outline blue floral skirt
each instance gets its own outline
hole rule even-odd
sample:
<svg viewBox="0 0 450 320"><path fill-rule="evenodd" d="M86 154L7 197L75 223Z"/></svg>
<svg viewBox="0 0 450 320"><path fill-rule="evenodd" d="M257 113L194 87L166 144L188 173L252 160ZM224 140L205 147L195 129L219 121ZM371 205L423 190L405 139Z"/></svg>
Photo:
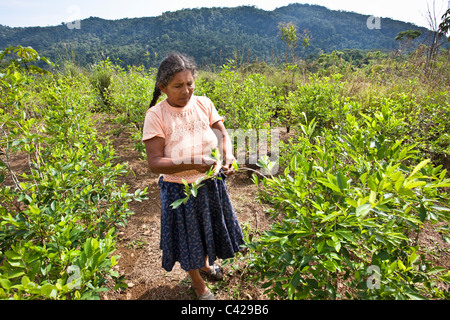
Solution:
<svg viewBox="0 0 450 320"><path fill-rule="evenodd" d="M214 178L203 181L196 197L191 196L187 202L175 209L169 207L173 202L185 197L183 184L167 182L160 178L159 183L161 198L161 236L160 247L162 251L162 266L166 271L171 271L176 261L180 263L182 269L186 271L203 268L205 264L205 257L208 256L209 264L213 265L217 258L224 259L234 257L235 253L239 252L243 243L243 235L230 199L225 182L226 176L220 171L219 176L222 180Z"/></svg>

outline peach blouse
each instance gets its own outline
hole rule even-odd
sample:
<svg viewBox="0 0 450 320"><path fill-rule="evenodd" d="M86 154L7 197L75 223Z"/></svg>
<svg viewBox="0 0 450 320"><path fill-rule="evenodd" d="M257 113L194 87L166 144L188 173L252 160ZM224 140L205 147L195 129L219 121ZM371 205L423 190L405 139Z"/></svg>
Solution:
<svg viewBox="0 0 450 320"><path fill-rule="evenodd" d="M171 158L175 164L181 163L181 159L200 159L201 155L209 156L212 148L217 148L218 144L217 137L212 129L212 125L218 121L225 120L218 113L215 107L210 99L206 97L192 96L188 104L184 107L173 107L165 100L151 108L147 111L144 124L142 142L157 137L165 138L164 157ZM183 178L189 183L193 183L200 177L206 175L195 170L190 170L174 174L162 174L163 180L169 182L182 183Z"/></svg>

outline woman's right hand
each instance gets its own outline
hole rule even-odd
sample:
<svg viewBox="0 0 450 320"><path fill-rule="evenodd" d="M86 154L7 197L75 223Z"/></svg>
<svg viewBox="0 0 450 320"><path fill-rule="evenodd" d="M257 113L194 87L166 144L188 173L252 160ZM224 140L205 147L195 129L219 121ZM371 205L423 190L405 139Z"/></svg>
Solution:
<svg viewBox="0 0 450 320"><path fill-rule="evenodd" d="M202 162L201 164L196 164L195 160L194 162L195 166L195 170L201 173L204 173L210 170L212 166L217 166L217 161L208 156L203 155L201 158Z"/></svg>

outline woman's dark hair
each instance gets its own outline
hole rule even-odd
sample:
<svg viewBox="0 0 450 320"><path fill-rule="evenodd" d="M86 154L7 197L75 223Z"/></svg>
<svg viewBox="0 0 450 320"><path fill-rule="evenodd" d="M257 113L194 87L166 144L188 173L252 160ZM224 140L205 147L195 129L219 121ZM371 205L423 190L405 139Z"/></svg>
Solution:
<svg viewBox="0 0 450 320"><path fill-rule="evenodd" d="M196 65L194 59L186 55L178 53L171 53L162 61L159 67L156 78L155 87L152 100L149 107L153 107L156 103L161 95L161 91L158 85L167 86L171 82L174 77L176 73L187 70L191 71L194 78L195 78L197 74Z"/></svg>

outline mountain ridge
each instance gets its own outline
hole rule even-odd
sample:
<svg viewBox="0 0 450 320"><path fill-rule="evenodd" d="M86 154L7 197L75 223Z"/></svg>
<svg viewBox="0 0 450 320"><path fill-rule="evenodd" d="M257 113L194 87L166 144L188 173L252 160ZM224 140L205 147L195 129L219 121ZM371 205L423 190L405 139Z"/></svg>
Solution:
<svg viewBox="0 0 450 320"><path fill-rule="evenodd" d="M108 56L112 59L120 59L124 65L132 65L141 64L149 67L157 65L161 57L171 51L180 51L191 55L201 64L221 64L232 58L267 60L282 62L285 55L286 46L279 36L278 24L293 22L301 35L306 29L311 36L310 46L305 49L300 45L296 48L296 55L304 57L310 55L315 56L336 50L351 49L392 51L398 49L398 42L394 40L398 32L412 29L422 31L422 36L416 39L416 43L422 42L429 33L427 29L413 24L386 18L379 19L379 29L370 28L367 21L370 16L352 12L331 10L323 6L304 4L292 4L269 12L252 6L202 8L186 9L164 13L160 16L111 20L95 17L91 17L79 21L79 30L76 24L62 24L57 26L39 27L19 27L13 28L0 25L0 48L15 45L31 46L41 54L57 62L74 59L81 65L92 64Z"/></svg>

